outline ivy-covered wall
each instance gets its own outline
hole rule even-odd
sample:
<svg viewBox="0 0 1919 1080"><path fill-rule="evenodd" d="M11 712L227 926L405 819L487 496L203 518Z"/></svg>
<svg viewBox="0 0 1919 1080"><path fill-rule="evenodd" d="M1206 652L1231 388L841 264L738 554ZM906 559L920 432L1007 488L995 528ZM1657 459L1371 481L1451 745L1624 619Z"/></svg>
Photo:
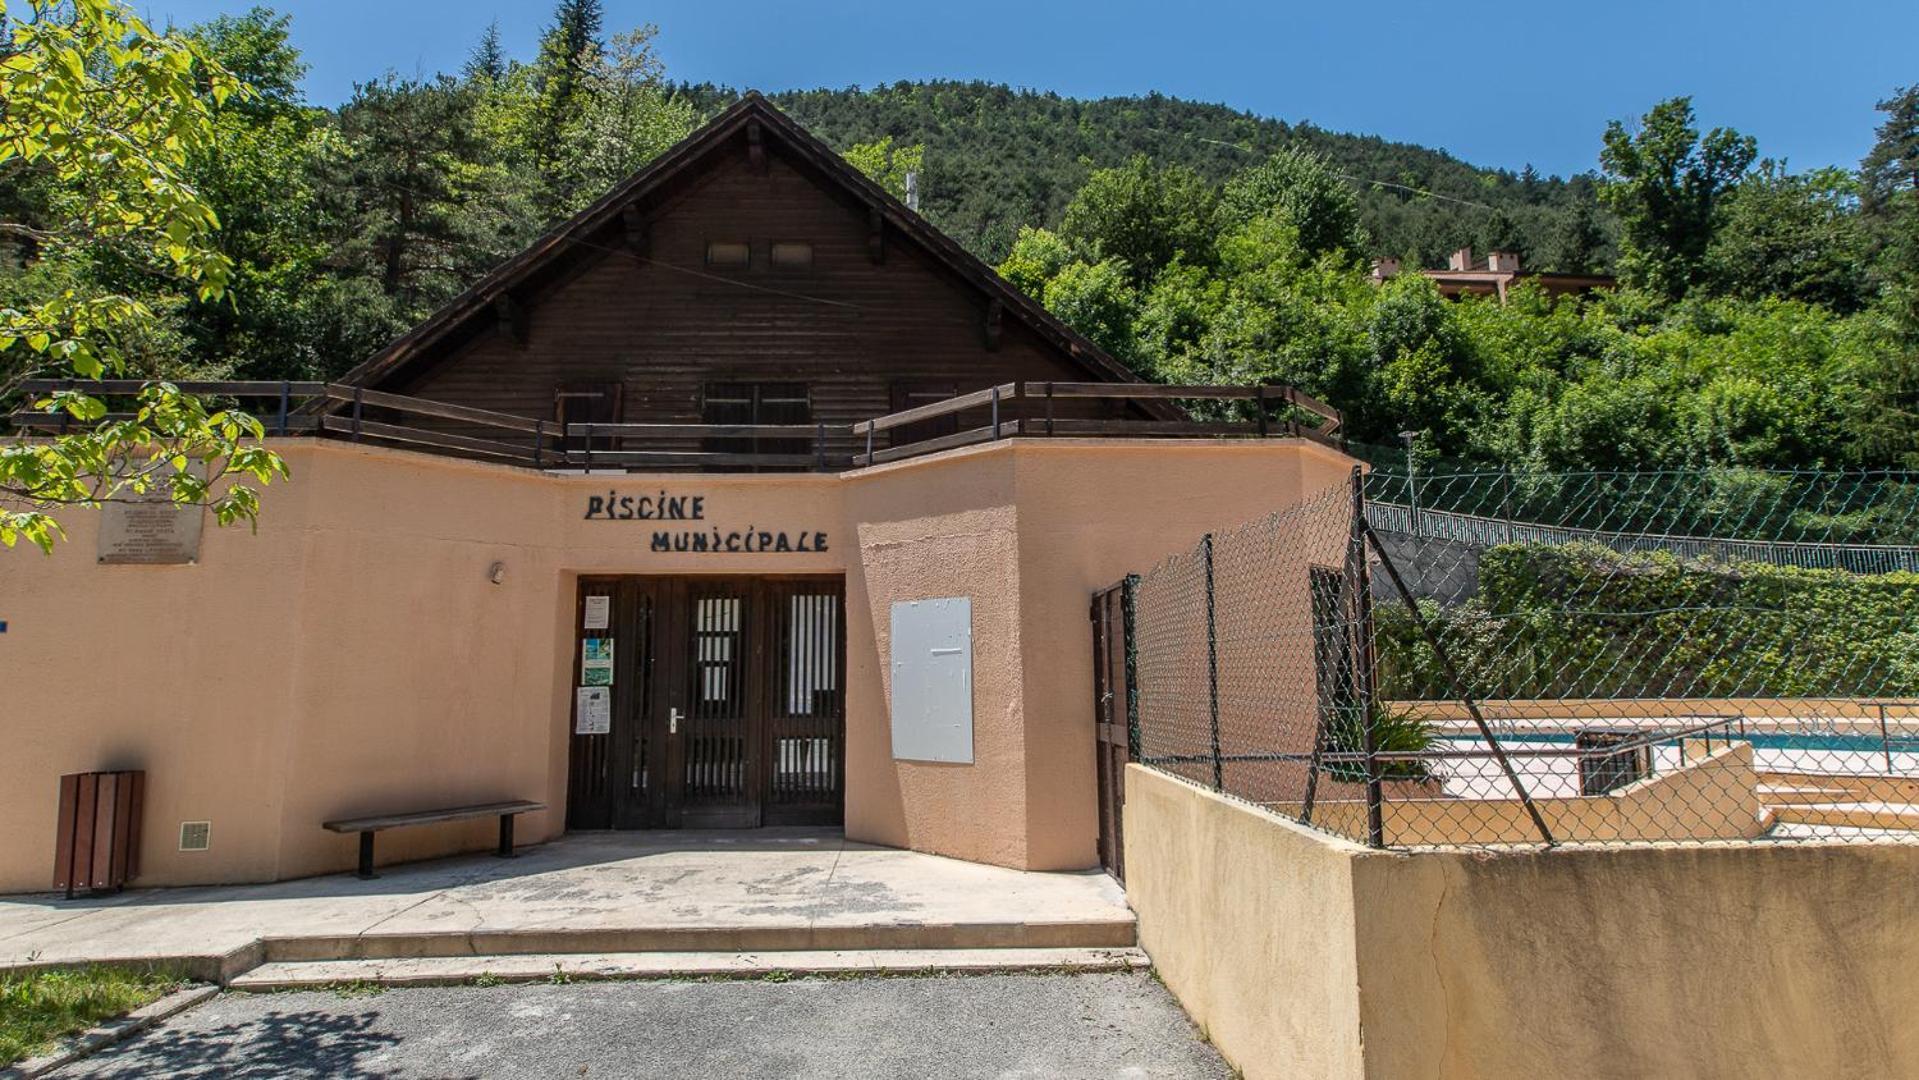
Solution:
<svg viewBox="0 0 1919 1080"><path fill-rule="evenodd" d="M1594 544L1544 545L1516 544L1487 548L1480 557L1478 592L1469 600L1447 608L1426 600L1421 607L1481 698L1900 697L1919 697L1919 573L1867 575L1757 563L1688 562L1666 552L1622 554ZM1380 694L1390 700L1457 698L1406 608L1382 598L1376 612Z"/></svg>

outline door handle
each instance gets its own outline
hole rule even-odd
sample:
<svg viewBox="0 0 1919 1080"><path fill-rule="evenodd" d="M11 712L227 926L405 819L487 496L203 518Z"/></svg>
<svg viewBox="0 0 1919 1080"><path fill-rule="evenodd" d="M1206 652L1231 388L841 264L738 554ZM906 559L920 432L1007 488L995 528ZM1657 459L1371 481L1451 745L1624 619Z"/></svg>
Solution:
<svg viewBox="0 0 1919 1080"><path fill-rule="evenodd" d="M669 707L669 735L677 735L679 724L681 717L681 713L679 709L675 707Z"/></svg>

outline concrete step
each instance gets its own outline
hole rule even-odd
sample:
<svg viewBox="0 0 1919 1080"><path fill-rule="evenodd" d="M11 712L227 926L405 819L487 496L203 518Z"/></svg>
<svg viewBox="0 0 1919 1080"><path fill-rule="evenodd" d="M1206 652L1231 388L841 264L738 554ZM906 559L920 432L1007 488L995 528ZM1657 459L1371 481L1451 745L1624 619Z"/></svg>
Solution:
<svg viewBox="0 0 1919 1080"><path fill-rule="evenodd" d="M1837 789L1845 794L1842 798L1828 801L1860 800L1899 803L1919 803L1919 778L1871 773L1851 774L1830 774L1765 771L1758 777L1763 789L1766 785L1814 787L1824 789Z"/></svg>
<svg viewBox="0 0 1919 1080"><path fill-rule="evenodd" d="M232 990L258 992L362 984L396 987L475 983L702 977L755 978L789 975L831 974L972 973L1031 971L1117 971L1149 968L1150 962L1141 949L1129 948L1024 948L848 950L834 951L565 953L283 962L268 962L231 980Z"/></svg>
<svg viewBox="0 0 1919 1080"><path fill-rule="evenodd" d="M357 934L288 936L261 940L259 959L266 962L291 962L560 954L835 952L886 950L1108 949L1133 947L1137 942L1136 923L1130 911L1121 910L1103 917L1062 921L987 921L939 923L887 922L828 924L786 923L698 926L525 927L497 930L363 932Z"/></svg>
<svg viewBox="0 0 1919 1080"><path fill-rule="evenodd" d="M1865 801L1840 802L1782 805L1774 808L1774 820L1780 824L1830 826L1877 829L1919 829L1919 805Z"/></svg>
<svg viewBox="0 0 1919 1080"><path fill-rule="evenodd" d="M1826 803L1849 800L1853 794L1846 788L1827 785L1815 786L1804 784L1760 783L1757 790L1761 803L1771 806Z"/></svg>

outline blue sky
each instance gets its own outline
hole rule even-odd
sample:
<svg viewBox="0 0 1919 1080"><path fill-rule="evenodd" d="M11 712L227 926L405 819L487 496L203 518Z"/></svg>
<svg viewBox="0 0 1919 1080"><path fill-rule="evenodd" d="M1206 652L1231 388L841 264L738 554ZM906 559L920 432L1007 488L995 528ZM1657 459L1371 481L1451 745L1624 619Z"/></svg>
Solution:
<svg viewBox="0 0 1919 1080"><path fill-rule="evenodd" d="M1637 116L1662 97L1692 94L1704 125L1732 125L1758 138L1762 155L1787 158L1795 168L1855 163L1871 144L1875 102L1900 85L1919 82L1919 2L1843 0L1614 0L1569 4L1457 4L1407 0L1187 3L1068 0L861 3L748 0L606 0L609 32L653 21L670 77L771 90L942 77L983 79L1089 97L1159 91L1297 121L1444 148L1476 164L1564 173L1592 169L1605 121ZM306 89L314 103L337 104L355 83L390 69L409 74L457 69L484 26L497 16L512 54L530 58L551 0L279 0L311 67ZM154 21L187 23L251 6L237 0L133 0Z"/></svg>

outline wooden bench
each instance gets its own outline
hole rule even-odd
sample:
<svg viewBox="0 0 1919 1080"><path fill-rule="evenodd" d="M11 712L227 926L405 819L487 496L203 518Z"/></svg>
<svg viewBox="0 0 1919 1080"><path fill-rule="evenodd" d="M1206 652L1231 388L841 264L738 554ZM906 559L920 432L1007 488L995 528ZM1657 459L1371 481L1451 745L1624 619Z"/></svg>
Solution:
<svg viewBox="0 0 1919 1080"><path fill-rule="evenodd" d="M547 809L545 804L532 801L508 801L442 809L329 821L323 827L335 833L359 833L359 852L358 877L365 879L374 878L374 835L379 831L394 828L494 816L499 817L499 843L495 854L500 857L513 857L513 828L515 815Z"/></svg>

